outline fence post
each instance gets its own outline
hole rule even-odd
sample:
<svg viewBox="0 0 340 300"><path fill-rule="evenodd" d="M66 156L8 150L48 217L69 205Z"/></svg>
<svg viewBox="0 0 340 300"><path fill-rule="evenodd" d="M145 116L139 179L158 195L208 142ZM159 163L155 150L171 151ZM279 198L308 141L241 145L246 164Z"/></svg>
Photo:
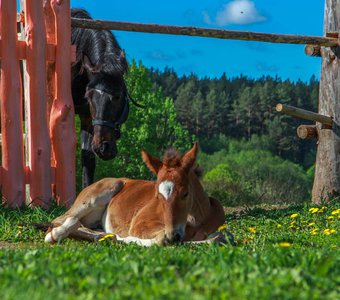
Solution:
<svg viewBox="0 0 340 300"><path fill-rule="evenodd" d="M28 104L29 112L28 120L29 132L29 141L30 197L32 206L40 206L46 209L50 207L51 201L51 146L48 129L47 114L46 72L46 51L47 47L46 34L42 1L30 0L25 0L26 32L26 57L27 71L29 75L28 82L28 90L29 100Z"/></svg>
<svg viewBox="0 0 340 300"><path fill-rule="evenodd" d="M323 129L320 124L317 125L318 129L318 147L317 151L315 177L312 194L312 199L313 203L319 203L323 200L326 200L340 195L340 133L339 129L340 123L340 51L339 46L329 48L323 47L321 52L322 56L322 68L319 95L319 113L333 118L333 129ZM325 35L329 32L339 32L340 26L340 21L339 0L325 0L325 4L324 27Z"/></svg>
<svg viewBox="0 0 340 300"><path fill-rule="evenodd" d="M2 193L3 203L11 207L18 207L24 204L25 200L25 177L23 137L22 108L21 98L22 99L20 68L17 47L17 1L0 0L0 17L1 39L2 41L0 50L2 55L1 62L1 80L0 87L1 109L2 148Z"/></svg>
<svg viewBox="0 0 340 300"><path fill-rule="evenodd" d="M56 31L56 62L55 66L56 78L56 97L53 102L50 119L50 129L52 145L56 163L56 190L58 202L69 207L74 201L76 194L75 185L75 158L76 140L74 120L74 110L71 92L71 31L70 8L70 0L52 0L51 2L53 11L56 19L55 27Z"/></svg>

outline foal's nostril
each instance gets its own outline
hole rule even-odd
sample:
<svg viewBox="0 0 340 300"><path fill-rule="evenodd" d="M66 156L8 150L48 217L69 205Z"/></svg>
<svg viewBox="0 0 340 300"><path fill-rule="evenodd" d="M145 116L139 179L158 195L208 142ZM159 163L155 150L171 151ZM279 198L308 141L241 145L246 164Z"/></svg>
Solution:
<svg viewBox="0 0 340 300"><path fill-rule="evenodd" d="M105 154L106 151L109 150L109 146L108 142L102 142L100 146L100 149L99 149L101 153L101 154Z"/></svg>

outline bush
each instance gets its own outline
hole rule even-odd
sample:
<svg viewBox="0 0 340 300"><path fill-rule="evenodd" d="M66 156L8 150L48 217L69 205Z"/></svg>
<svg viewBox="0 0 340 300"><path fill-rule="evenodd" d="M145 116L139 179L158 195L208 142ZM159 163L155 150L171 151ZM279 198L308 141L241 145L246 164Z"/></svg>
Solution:
<svg viewBox="0 0 340 300"><path fill-rule="evenodd" d="M284 160L272 154L268 151L260 150L244 150L244 151L229 153L223 158L220 156L222 152L217 153L219 164L205 175L203 179L204 184L208 192L217 197L226 205L254 204L259 202L270 203L296 203L303 202L309 199L309 194L310 182L305 171L299 166L289 161ZM217 161L215 155L210 156L206 156L205 160ZM204 165L210 165L206 161Z"/></svg>

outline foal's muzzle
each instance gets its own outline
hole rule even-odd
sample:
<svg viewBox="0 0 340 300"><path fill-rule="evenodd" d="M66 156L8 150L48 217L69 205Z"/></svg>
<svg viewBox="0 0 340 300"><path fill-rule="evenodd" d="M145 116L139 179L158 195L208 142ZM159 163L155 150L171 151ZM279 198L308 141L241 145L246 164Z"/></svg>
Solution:
<svg viewBox="0 0 340 300"><path fill-rule="evenodd" d="M93 144L92 147L93 152L101 159L104 160L109 160L114 158L117 154L117 147L115 142L111 141L102 141L100 144L96 145Z"/></svg>
<svg viewBox="0 0 340 300"><path fill-rule="evenodd" d="M166 234L164 238L163 243L164 245L168 245L182 242L184 237L180 233L176 232L172 232L170 235Z"/></svg>

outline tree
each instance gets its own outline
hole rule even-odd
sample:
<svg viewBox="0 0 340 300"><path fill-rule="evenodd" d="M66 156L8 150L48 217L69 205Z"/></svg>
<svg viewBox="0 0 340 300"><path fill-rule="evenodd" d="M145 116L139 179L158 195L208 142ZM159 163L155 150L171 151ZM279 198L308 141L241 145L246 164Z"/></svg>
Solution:
<svg viewBox="0 0 340 300"><path fill-rule="evenodd" d="M132 98L146 107L144 108L138 108L131 104L130 114L126 123L122 127L122 135L117 145L119 153L115 159L109 162L98 162L96 178L100 178L109 176L118 177L150 178L151 174L147 169L142 161L140 153L143 148L152 154L160 157L166 148L175 147L181 151L184 151L191 147L191 140L188 131L184 129L176 119L177 118L173 101L169 98L165 97L160 90L153 91L151 81L148 76L148 71L141 63L137 64L133 61L129 69L129 74L127 78L128 89Z"/></svg>

